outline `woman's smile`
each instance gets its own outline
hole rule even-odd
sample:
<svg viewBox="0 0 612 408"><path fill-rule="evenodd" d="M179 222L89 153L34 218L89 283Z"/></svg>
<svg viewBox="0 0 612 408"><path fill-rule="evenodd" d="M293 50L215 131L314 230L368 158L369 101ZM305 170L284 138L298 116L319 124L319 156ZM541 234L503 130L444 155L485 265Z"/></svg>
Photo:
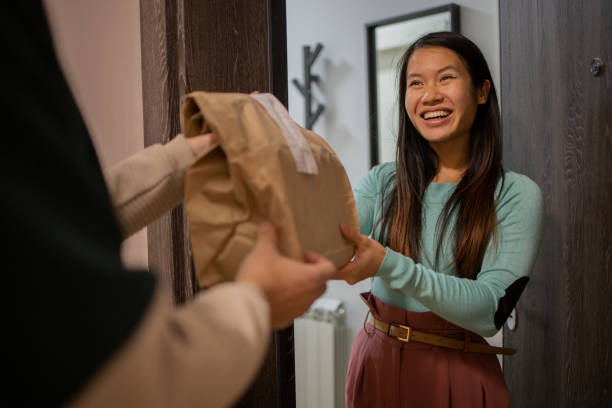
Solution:
<svg viewBox="0 0 612 408"><path fill-rule="evenodd" d="M443 126L449 123L453 118L453 111L449 109L436 108L436 109L422 111L419 115L425 126L432 127L436 127Z"/></svg>

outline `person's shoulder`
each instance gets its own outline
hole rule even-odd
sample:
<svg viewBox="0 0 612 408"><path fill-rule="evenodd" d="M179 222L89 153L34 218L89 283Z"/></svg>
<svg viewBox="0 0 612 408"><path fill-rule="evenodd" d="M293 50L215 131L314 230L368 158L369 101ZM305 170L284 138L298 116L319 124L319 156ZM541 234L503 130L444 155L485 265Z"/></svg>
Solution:
<svg viewBox="0 0 612 408"><path fill-rule="evenodd" d="M387 162L373 166L364 177L360 180L355 189L358 193L365 194L376 195L380 193L382 187L389 185L395 173L395 163L391 162Z"/></svg>
<svg viewBox="0 0 612 408"><path fill-rule="evenodd" d="M395 175L396 166L394 162L386 162L374 166L370 169L366 177L367 177L372 181L376 183L376 185L381 186L385 185L386 186L390 185Z"/></svg>
<svg viewBox="0 0 612 408"><path fill-rule="evenodd" d="M507 192L528 196L536 196L541 195L541 191L536 182L526 175L507 170L504 174L502 189L502 193Z"/></svg>
<svg viewBox="0 0 612 408"><path fill-rule="evenodd" d="M536 182L526 175L511 171L505 171L503 179L498 183L501 190L499 193L498 209L502 207L522 208L525 210L535 211L541 209L543 202L543 198L541 190Z"/></svg>
<svg viewBox="0 0 612 408"><path fill-rule="evenodd" d="M386 162L374 166L369 170L368 174L377 178L385 178L394 174L396 167L395 162Z"/></svg>

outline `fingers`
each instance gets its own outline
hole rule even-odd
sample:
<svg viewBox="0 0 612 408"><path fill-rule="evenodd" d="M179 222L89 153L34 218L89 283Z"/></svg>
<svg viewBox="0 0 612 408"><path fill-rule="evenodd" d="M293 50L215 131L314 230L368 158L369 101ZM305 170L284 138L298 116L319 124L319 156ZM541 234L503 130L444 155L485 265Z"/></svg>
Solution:
<svg viewBox="0 0 612 408"><path fill-rule="evenodd" d="M305 262L311 264L315 264L327 259L316 253L312 252L306 252L303 254L304 260Z"/></svg>
<svg viewBox="0 0 612 408"><path fill-rule="evenodd" d="M312 252L306 252L303 256L306 263L309 264L309 269L319 276L323 281L327 281L335 276L337 270L335 266L331 261L324 257Z"/></svg>
<svg viewBox="0 0 612 408"><path fill-rule="evenodd" d="M259 91L254 91L250 93L250 95L254 95L259 94Z"/></svg>
<svg viewBox="0 0 612 408"><path fill-rule="evenodd" d="M340 231L343 236L357 245L361 242L362 238L362 235L358 232L349 227L345 226L344 224L340 224Z"/></svg>
<svg viewBox="0 0 612 408"><path fill-rule="evenodd" d="M208 133L204 135L207 136L208 136L208 141L211 145L214 144L218 144L219 142L218 136L214 133Z"/></svg>
<svg viewBox="0 0 612 408"><path fill-rule="evenodd" d="M187 138L187 142L196 156L206 153L211 150L218 145L219 141L217 134L211 133L204 134Z"/></svg>
<svg viewBox="0 0 612 408"><path fill-rule="evenodd" d="M256 245L259 246L264 245L262 246L270 247L276 250L277 236L275 228L273 224L267 221L260 223L259 226Z"/></svg>
<svg viewBox="0 0 612 408"><path fill-rule="evenodd" d="M214 133L207 133L201 136L202 140L203 150L210 148L214 146L215 147L219 144L219 140L218 136Z"/></svg>
<svg viewBox="0 0 612 408"><path fill-rule="evenodd" d="M200 138L203 140L205 140L211 143L215 143L219 140L216 134L211 132L208 133L204 133L196 136L192 136L191 139L196 138ZM178 134L181 135L183 134Z"/></svg>
<svg viewBox="0 0 612 408"><path fill-rule="evenodd" d="M353 263L348 263L346 264L340 268L338 270L335 276L335 279L340 279L347 280L347 278L353 275L353 270L354 272L355 267Z"/></svg>

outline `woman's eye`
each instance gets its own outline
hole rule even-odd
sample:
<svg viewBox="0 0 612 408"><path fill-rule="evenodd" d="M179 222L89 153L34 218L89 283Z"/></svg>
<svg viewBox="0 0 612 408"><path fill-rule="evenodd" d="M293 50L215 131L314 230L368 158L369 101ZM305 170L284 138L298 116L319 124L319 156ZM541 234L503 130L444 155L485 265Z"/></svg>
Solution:
<svg viewBox="0 0 612 408"><path fill-rule="evenodd" d="M419 85L423 82L420 81L414 80L410 82L409 84L410 88L412 86Z"/></svg>
<svg viewBox="0 0 612 408"><path fill-rule="evenodd" d="M441 80L442 81L443 81L454 78L454 76L450 75L446 75L442 77Z"/></svg>

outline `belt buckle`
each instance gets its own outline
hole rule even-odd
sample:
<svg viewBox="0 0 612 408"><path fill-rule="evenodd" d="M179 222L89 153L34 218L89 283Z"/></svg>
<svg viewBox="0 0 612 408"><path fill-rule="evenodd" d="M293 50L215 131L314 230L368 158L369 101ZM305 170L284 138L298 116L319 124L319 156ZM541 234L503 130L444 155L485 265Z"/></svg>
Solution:
<svg viewBox="0 0 612 408"><path fill-rule="evenodd" d="M388 325L387 332L387 336L394 338L403 342L409 342L410 340L411 328L407 326L402 325L395 323L389 323ZM390 333L391 329L392 326L407 330L406 331L406 335L404 337L400 336L391 335Z"/></svg>

